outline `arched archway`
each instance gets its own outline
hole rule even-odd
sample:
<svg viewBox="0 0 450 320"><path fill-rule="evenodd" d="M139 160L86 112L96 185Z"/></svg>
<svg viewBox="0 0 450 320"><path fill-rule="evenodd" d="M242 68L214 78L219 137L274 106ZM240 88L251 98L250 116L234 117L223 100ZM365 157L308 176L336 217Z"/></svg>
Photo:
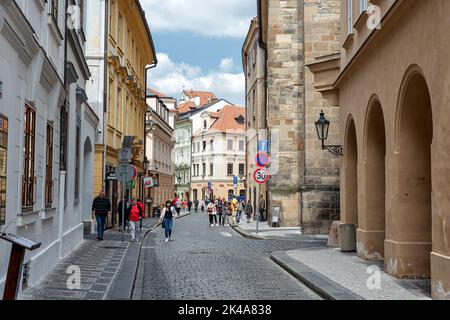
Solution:
<svg viewBox="0 0 450 320"><path fill-rule="evenodd" d="M343 168L344 176L344 191L342 221L343 223L354 224L358 227L358 206L357 201L358 187L357 166L358 160L356 130L353 118L350 116L347 122L347 126L345 135L344 156Z"/></svg>
<svg viewBox="0 0 450 320"><path fill-rule="evenodd" d="M93 197L93 164L94 166L93 159L93 147L91 141L89 137L87 137L84 144L83 149L84 150L83 155L83 188L82 186L83 193L82 212L82 217L83 221L91 221L91 208Z"/></svg>
<svg viewBox="0 0 450 320"><path fill-rule="evenodd" d="M364 135L364 185L362 189L363 206L359 221L359 227L357 235L358 243L357 247L358 255L364 259L375 260L382 260L384 256L385 224L385 189L385 167L386 145L386 139L384 117L382 107L377 97L373 96L369 103L366 116Z"/></svg>
<svg viewBox="0 0 450 320"><path fill-rule="evenodd" d="M396 153L394 191L395 198L391 200L393 204L389 213L392 226L389 228L385 246L386 252L386 268L389 273L401 278L408 278L415 277L426 278L430 277L431 229L432 212L431 207L431 146L433 135L432 110L429 89L422 72L417 66L412 66L407 72L403 82L398 106L396 124Z"/></svg>

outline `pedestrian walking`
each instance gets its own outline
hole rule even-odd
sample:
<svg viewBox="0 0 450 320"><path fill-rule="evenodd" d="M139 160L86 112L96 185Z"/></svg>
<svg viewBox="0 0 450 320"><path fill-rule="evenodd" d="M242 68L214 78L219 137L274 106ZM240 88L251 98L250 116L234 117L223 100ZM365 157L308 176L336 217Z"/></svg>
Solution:
<svg viewBox="0 0 450 320"><path fill-rule="evenodd" d="M141 218L143 214L143 212L140 206L139 206L136 198L135 197L132 201L132 205L130 207L130 224L131 242L137 241L139 238L139 233L138 223Z"/></svg>
<svg viewBox="0 0 450 320"><path fill-rule="evenodd" d="M248 200L248 201L245 207L245 211L247 219L247 223L250 223L250 220L252 216L253 212L253 208L251 204L251 200Z"/></svg>
<svg viewBox="0 0 450 320"><path fill-rule="evenodd" d="M188 203L188 212L191 212L192 206L193 204L191 200L189 198Z"/></svg>
<svg viewBox="0 0 450 320"><path fill-rule="evenodd" d="M240 224L242 212L243 212L243 204L241 200L239 198L237 206L237 223Z"/></svg>
<svg viewBox="0 0 450 320"><path fill-rule="evenodd" d="M262 222L266 221L265 216L266 203L264 198L262 194L260 195L259 204L259 210L260 222Z"/></svg>
<svg viewBox="0 0 450 320"><path fill-rule="evenodd" d="M111 204L109 199L105 195L105 193L102 189L99 194L94 200L92 204L92 219L95 219L97 224L97 239L101 242L103 239L107 216L111 213Z"/></svg>
<svg viewBox="0 0 450 320"><path fill-rule="evenodd" d="M123 199L119 202L117 210L119 217L119 231L121 230L122 222L122 208L124 211L124 219L123 228L125 231L128 222L129 220L129 205L127 201Z"/></svg>
<svg viewBox="0 0 450 320"><path fill-rule="evenodd" d="M162 211L159 221L162 225L165 230L165 242L172 241L173 241L172 237L173 223L174 211L172 210L173 206L171 206L171 201L167 199L165 206Z"/></svg>
<svg viewBox="0 0 450 320"><path fill-rule="evenodd" d="M196 200L195 198L194 203L195 212L198 212L199 202L197 198Z"/></svg>
<svg viewBox="0 0 450 320"><path fill-rule="evenodd" d="M217 204L217 208L218 224L222 226L223 226L223 220L222 216L223 214L223 203L222 199L219 198Z"/></svg>
<svg viewBox="0 0 450 320"><path fill-rule="evenodd" d="M203 199L201 202L201 211L204 212L205 210L205 202Z"/></svg>
<svg viewBox="0 0 450 320"><path fill-rule="evenodd" d="M238 202L235 195L233 198L231 202L231 222L232 226L236 226L237 224L237 216L238 206Z"/></svg>
<svg viewBox="0 0 450 320"><path fill-rule="evenodd" d="M137 204L141 209L142 213L139 223L139 229L142 230L143 224L143 220L145 216L145 208L144 203L140 200L142 199L137 199Z"/></svg>
<svg viewBox="0 0 450 320"><path fill-rule="evenodd" d="M228 202L224 201L223 208L223 226L228 227L226 226L230 226L230 222L231 210L231 204Z"/></svg>
<svg viewBox="0 0 450 320"><path fill-rule="evenodd" d="M212 202L210 202L207 207L207 212L209 217L209 221L211 226L218 226L217 221L217 216L216 207L214 203Z"/></svg>

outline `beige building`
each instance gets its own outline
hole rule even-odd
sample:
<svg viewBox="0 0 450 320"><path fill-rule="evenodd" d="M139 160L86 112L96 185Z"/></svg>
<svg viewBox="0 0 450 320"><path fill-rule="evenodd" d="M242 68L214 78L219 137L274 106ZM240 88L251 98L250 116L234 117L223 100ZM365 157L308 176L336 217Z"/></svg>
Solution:
<svg viewBox="0 0 450 320"><path fill-rule="evenodd" d="M148 170L146 176L153 177L156 184L154 187L146 190L145 199L147 206L147 214L152 216L156 208L164 208L165 201L173 199L175 190L174 185L174 177L175 169L172 154L175 144L175 140L173 136L175 122L174 111L176 108L176 99L167 96L152 89L148 89L147 94L146 133L146 152L145 157L149 164Z"/></svg>
<svg viewBox="0 0 450 320"><path fill-rule="evenodd" d="M202 112L201 117L203 125L199 130L193 132L192 145L192 169L191 188L192 200L204 200L212 197L229 199L233 194L237 196L245 196L244 180L245 176L245 112L244 108L228 105L216 112L206 111ZM237 184L235 187L233 178L237 176Z"/></svg>
<svg viewBox="0 0 450 320"><path fill-rule="evenodd" d="M282 214L280 226L300 226L304 233L328 233L332 221L339 220L339 157L323 150L316 133L314 123L323 109L333 123L338 123L338 107L328 102L320 91L323 88L314 86L314 76L305 66L315 61L315 57L321 56L325 53L339 51L340 0L326 0L320 1L310 0L300 1L258 0L258 43L264 50L266 70L265 74L266 92L265 104L258 105L258 110L265 110L266 124L270 146L269 151L272 163L268 170L271 176L267 186L268 192L267 204L269 221L274 207L279 206ZM333 144L337 142L338 130L334 127L330 132L328 143Z"/></svg>
<svg viewBox="0 0 450 320"><path fill-rule="evenodd" d="M341 176L342 222L355 224L357 228L357 252L360 257L368 260L384 258L386 271L397 278L430 278L433 298L450 300L450 199L449 195L450 185L450 141L448 137L448 103L450 99L449 81L450 65L448 58L450 51L448 39L450 2L446 0L420 1L399 1L391 0L366 2L342 0L341 35L340 55L325 57L315 64L316 82L328 86L329 99L339 99L340 121L333 126L339 126L340 141L344 148L344 156L341 163ZM377 7L365 7L373 2ZM381 14L377 22L376 11Z"/></svg>

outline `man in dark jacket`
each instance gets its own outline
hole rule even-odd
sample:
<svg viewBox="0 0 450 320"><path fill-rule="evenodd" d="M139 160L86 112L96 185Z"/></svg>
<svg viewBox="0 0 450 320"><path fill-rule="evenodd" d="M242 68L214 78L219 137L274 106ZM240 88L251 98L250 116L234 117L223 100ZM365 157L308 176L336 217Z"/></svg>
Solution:
<svg viewBox="0 0 450 320"><path fill-rule="evenodd" d="M122 224L122 209L124 209L124 213L125 223L124 222L123 227L124 231L126 229L127 221L129 221L129 205L126 200L121 200L118 205L118 209L119 221L119 231ZM124 208L122 207L125 206Z"/></svg>
<svg viewBox="0 0 450 320"><path fill-rule="evenodd" d="M95 218L97 223L97 231L98 237L96 238L100 241L103 240L104 231L107 217L111 211L111 204L109 199L105 196L105 192L102 190L99 194L94 200L92 206L92 218L96 217Z"/></svg>

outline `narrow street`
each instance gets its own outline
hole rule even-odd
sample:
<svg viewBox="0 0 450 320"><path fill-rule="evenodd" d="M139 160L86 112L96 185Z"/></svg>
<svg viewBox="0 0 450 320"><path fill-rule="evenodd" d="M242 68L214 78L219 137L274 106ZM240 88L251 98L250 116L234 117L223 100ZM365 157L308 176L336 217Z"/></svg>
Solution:
<svg viewBox="0 0 450 320"><path fill-rule="evenodd" d="M199 212L175 221L174 227L173 242L164 243L164 229L158 228L151 232L143 242L138 273L133 294L133 299L155 300L165 300L182 299L186 300L219 299L235 300L260 299L276 300L281 299L300 300L321 299L314 293L270 260L266 253L304 247L318 248L322 243L294 241L272 240L251 240L243 238L230 227L211 227L208 223L206 214Z"/></svg>

